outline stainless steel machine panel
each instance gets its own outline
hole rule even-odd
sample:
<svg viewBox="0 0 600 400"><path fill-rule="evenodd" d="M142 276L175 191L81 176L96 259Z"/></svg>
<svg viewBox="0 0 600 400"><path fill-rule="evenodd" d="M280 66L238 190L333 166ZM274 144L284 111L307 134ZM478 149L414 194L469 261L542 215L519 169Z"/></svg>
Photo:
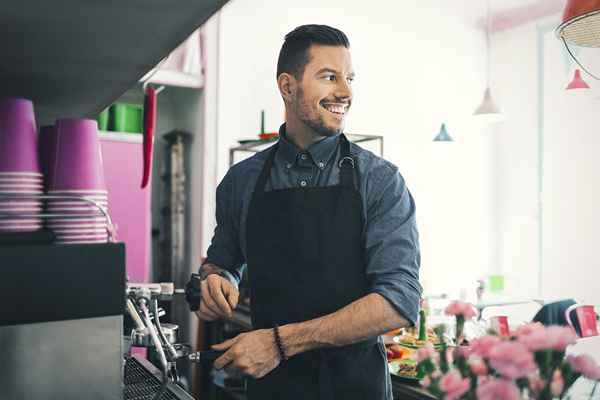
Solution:
<svg viewBox="0 0 600 400"><path fill-rule="evenodd" d="M2 364L0 376L0 397L4 400L73 400L78 399L119 400L123 399L122 325L122 315L95 318L27 324L0 327L0 360ZM4 308L12 304L3 304Z"/></svg>

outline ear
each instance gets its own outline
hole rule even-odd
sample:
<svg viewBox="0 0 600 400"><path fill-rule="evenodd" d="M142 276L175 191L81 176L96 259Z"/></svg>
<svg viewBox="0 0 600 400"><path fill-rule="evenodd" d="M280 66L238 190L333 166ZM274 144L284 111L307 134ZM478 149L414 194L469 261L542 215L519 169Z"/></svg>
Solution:
<svg viewBox="0 0 600 400"><path fill-rule="evenodd" d="M296 90L296 85L297 83L295 78L293 75L286 73L281 73L278 78L277 82L280 93L283 98L285 102L290 102L295 94Z"/></svg>

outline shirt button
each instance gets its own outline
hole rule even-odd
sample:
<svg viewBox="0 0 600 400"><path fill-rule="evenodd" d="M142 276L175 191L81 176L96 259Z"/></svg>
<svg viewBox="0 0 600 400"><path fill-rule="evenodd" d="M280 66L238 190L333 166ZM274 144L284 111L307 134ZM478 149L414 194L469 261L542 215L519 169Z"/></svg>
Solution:
<svg viewBox="0 0 600 400"><path fill-rule="evenodd" d="M319 162L318 165L319 169L324 169L325 165L324 162Z"/></svg>
<svg viewBox="0 0 600 400"><path fill-rule="evenodd" d="M287 169L289 169L293 166L292 165L291 163L287 163L286 166Z"/></svg>
<svg viewBox="0 0 600 400"><path fill-rule="evenodd" d="M304 180L303 179L300 183L300 186L305 187L307 184L308 183Z"/></svg>
<svg viewBox="0 0 600 400"><path fill-rule="evenodd" d="M300 158L303 160L306 160L307 159L307 155L305 154L301 154Z"/></svg>

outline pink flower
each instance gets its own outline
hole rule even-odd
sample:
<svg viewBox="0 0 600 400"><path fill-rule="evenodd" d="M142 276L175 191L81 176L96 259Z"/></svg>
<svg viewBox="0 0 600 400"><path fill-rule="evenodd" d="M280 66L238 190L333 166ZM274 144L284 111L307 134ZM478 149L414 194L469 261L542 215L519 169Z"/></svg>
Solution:
<svg viewBox="0 0 600 400"><path fill-rule="evenodd" d="M462 378L461 374L456 370L452 370L444 375L440 381L440 389L446 394L445 399L452 400L460 398L463 394L467 392L470 386L468 378Z"/></svg>
<svg viewBox="0 0 600 400"><path fill-rule="evenodd" d="M516 336L522 336L527 335L535 331L542 330L546 329L545 328L541 323L537 322L533 322L531 323L523 324L517 328L516 333L515 331Z"/></svg>
<svg viewBox="0 0 600 400"><path fill-rule="evenodd" d="M483 358L487 358L491 349L503 341L499 337L491 335L487 335L489 336L484 336L479 338L472 341L470 347L471 353L479 356Z"/></svg>
<svg viewBox="0 0 600 400"><path fill-rule="evenodd" d="M448 315L458 316L461 315L466 319L469 319L477 315L477 311L475 309L471 304L458 301L453 301L446 307L445 312Z"/></svg>
<svg viewBox="0 0 600 400"><path fill-rule="evenodd" d="M459 346L455 350L457 357L467 358L471 355L472 351L472 350L470 346L461 346L463 345Z"/></svg>
<svg viewBox="0 0 600 400"><path fill-rule="evenodd" d="M421 380L420 381L420 385L425 388L428 388L430 386L431 382L430 378L427 376L426 376Z"/></svg>
<svg viewBox="0 0 600 400"><path fill-rule="evenodd" d="M502 342L491 349L489 353L489 358L490 366L500 373L504 377L510 379L515 379L526 376L537 369L532 353L522 344L517 342Z"/></svg>
<svg viewBox="0 0 600 400"><path fill-rule="evenodd" d="M468 360L468 364L473 374L479 376L487 375L488 374L488 370L487 366L484 361L480 358L476 357L473 357Z"/></svg>
<svg viewBox="0 0 600 400"><path fill-rule="evenodd" d="M559 370L555 370L550 387L551 392L554 397L559 397L563 391L564 387L564 380L560 371Z"/></svg>
<svg viewBox="0 0 600 400"><path fill-rule="evenodd" d="M427 342L425 346L418 349L417 353L415 358L417 362L420 362L430 358L434 358L437 354L431 342Z"/></svg>
<svg viewBox="0 0 600 400"><path fill-rule="evenodd" d="M593 380L600 381L600 367L596 363L593 358L588 355L578 355L580 356L569 355L566 359L570 365L573 370L580 373L589 379Z"/></svg>
<svg viewBox="0 0 600 400"><path fill-rule="evenodd" d="M548 349L560 351L564 351L568 345L575 343L577 337L574 331L571 327L551 326L544 329L536 329L527 334L522 335L518 338L519 342L523 343L528 349L535 352Z"/></svg>
<svg viewBox="0 0 600 400"><path fill-rule="evenodd" d="M479 385L476 390L477 400L520 400L520 395L517 386L511 382L501 379L491 379Z"/></svg>

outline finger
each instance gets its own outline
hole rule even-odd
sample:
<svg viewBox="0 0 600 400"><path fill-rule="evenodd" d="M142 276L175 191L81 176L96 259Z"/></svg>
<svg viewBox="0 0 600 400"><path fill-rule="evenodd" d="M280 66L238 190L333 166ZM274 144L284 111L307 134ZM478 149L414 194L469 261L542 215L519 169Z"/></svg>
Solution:
<svg viewBox="0 0 600 400"><path fill-rule="evenodd" d="M234 285L229 285L228 288L230 289L225 292L225 294L228 302L232 310L236 308L238 303L239 297L239 291L232 286Z"/></svg>
<svg viewBox="0 0 600 400"><path fill-rule="evenodd" d="M219 315L210 310L204 303L205 302L201 302L199 310L200 316L204 316L206 320L214 320L219 319Z"/></svg>
<svg viewBox="0 0 600 400"><path fill-rule="evenodd" d="M203 303L215 314L219 316L226 316L221 312L219 308L215 303L210 292L209 287L207 280L203 280L201 284L201 303Z"/></svg>
<svg viewBox="0 0 600 400"><path fill-rule="evenodd" d="M213 365L215 369L219 370L230 364L234 359L234 357L231 351L228 351L225 353L220 357L216 359Z"/></svg>
<svg viewBox="0 0 600 400"><path fill-rule="evenodd" d="M211 346L212 349L217 350L225 350L230 348L235 342L236 338L231 338L233 339L229 339L221 343L217 344Z"/></svg>
<svg viewBox="0 0 600 400"><path fill-rule="evenodd" d="M210 275L207 279L207 284L212 298L221 312L228 316L231 316L232 311L222 291L226 290L226 284L223 284L224 278L217 276L211 277Z"/></svg>
<svg viewBox="0 0 600 400"><path fill-rule="evenodd" d="M210 322L217 320L218 318L196 311L195 313L198 318L203 321Z"/></svg>

